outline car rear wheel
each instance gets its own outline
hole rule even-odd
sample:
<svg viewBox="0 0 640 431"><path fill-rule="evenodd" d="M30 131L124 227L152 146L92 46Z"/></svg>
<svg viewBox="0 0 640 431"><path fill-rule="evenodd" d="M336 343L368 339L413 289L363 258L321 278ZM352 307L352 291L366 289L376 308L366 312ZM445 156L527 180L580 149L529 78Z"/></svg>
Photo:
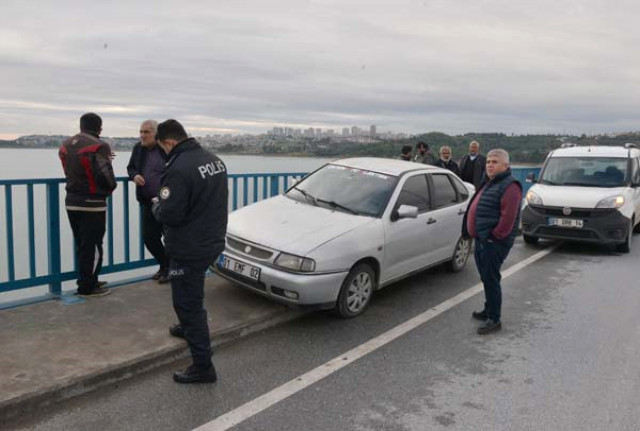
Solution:
<svg viewBox="0 0 640 431"><path fill-rule="evenodd" d="M528 244L537 244L539 240L539 238L523 234L523 238L525 243Z"/></svg>
<svg viewBox="0 0 640 431"><path fill-rule="evenodd" d="M616 245L616 249L618 252L625 253L629 253L631 249L631 245L633 236L633 222L630 222L629 224L626 241L624 243Z"/></svg>
<svg viewBox="0 0 640 431"><path fill-rule="evenodd" d="M461 237L458 241L456 245L452 259L448 263L449 270L453 272L458 272L462 270L466 264L469 256L472 242L472 239L468 237Z"/></svg>
<svg viewBox="0 0 640 431"><path fill-rule="evenodd" d="M336 313L343 318L352 318L362 313L368 305L372 297L375 286L375 274L372 268L367 264L362 263L355 266L349 273L345 279L341 288L336 305Z"/></svg>

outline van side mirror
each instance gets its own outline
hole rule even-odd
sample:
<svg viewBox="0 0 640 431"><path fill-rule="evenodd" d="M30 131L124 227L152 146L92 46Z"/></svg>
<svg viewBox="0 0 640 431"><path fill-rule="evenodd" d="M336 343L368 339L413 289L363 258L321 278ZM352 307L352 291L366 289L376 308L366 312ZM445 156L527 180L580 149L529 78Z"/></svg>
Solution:
<svg viewBox="0 0 640 431"><path fill-rule="evenodd" d="M536 177L534 172L531 172L527 174L526 179L525 181L528 183L536 183L537 181Z"/></svg>

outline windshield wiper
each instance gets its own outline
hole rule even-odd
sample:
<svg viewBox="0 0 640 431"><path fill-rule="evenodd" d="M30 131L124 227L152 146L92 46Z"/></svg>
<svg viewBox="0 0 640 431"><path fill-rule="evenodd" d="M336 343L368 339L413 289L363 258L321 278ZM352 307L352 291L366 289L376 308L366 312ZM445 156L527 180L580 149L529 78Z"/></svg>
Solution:
<svg viewBox="0 0 640 431"><path fill-rule="evenodd" d="M307 200L311 201L314 205L315 206L317 206L317 200L315 197L304 190L296 186L292 188L301 193Z"/></svg>
<svg viewBox="0 0 640 431"><path fill-rule="evenodd" d="M559 185L559 183L554 182L547 180L540 180L539 182L540 184L551 185Z"/></svg>
<svg viewBox="0 0 640 431"><path fill-rule="evenodd" d="M352 209L341 204L337 203L334 201L329 201L318 198L315 201L326 204L334 208L339 208L355 215L360 215L360 213Z"/></svg>

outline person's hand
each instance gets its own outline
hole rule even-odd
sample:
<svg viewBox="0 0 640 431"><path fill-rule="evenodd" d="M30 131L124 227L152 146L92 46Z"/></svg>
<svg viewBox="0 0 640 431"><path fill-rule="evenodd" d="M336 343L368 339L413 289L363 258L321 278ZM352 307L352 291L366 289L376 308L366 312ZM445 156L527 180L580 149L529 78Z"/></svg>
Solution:
<svg viewBox="0 0 640 431"><path fill-rule="evenodd" d="M159 202L159 201L158 197L153 197L151 200L152 203L154 204Z"/></svg>
<svg viewBox="0 0 640 431"><path fill-rule="evenodd" d="M116 153L115 152L111 152L110 155L110 159L112 160L116 157Z"/></svg>
<svg viewBox="0 0 640 431"><path fill-rule="evenodd" d="M137 186L141 187L145 185L145 180L143 176L139 174L134 176L133 181Z"/></svg>

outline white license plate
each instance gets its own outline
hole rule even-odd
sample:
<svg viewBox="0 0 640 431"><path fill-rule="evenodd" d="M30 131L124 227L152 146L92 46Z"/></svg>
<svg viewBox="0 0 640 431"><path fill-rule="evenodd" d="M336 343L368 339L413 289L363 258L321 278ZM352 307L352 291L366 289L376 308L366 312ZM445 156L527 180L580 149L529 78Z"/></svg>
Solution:
<svg viewBox="0 0 640 431"><path fill-rule="evenodd" d="M548 220L548 225L553 226L563 227L578 228L583 228L583 220L574 219L558 218L554 218L550 217Z"/></svg>
<svg viewBox="0 0 640 431"><path fill-rule="evenodd" d="M219 265L224 268L228 270L244 276L254 280L259 281L261 271L260 268L254 266L231 258L222 254L219 259Z"/></svg>

